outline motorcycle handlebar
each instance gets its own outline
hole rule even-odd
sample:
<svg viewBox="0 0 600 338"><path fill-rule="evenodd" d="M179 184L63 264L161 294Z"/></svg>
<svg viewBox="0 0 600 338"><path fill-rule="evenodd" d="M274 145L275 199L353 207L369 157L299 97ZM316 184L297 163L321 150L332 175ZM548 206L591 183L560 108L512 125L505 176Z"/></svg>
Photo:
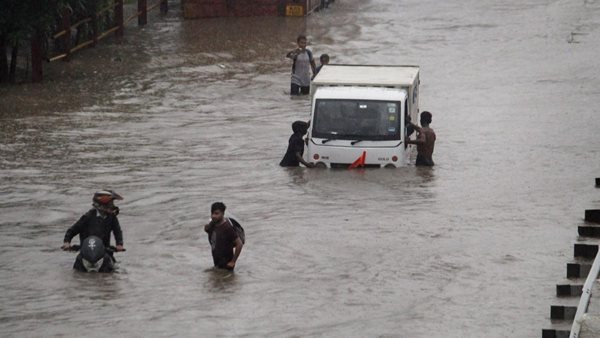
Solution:
<svg viewBox="0 0 600 338"><path fill-rule="evenodd" d="M80 250L81 246L76 244L69 247L68 251L71 251L76 252ZM104 249L107 250L105 251L112 253L119 252L116 248L115 246L110 246ZM126 249L124 249L121 251L126 251Z"/></svg>

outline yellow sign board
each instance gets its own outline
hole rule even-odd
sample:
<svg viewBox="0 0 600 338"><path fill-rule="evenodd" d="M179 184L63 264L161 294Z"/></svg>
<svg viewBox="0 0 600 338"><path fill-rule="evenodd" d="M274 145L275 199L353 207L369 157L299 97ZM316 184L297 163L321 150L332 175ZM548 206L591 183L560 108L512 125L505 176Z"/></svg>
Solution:
<svg viewBox="0 0 600 338"><path fill-rule="evenodd" d="M304 7L301 5L287 5L286 8L286 16L304 16Z"/></svg>

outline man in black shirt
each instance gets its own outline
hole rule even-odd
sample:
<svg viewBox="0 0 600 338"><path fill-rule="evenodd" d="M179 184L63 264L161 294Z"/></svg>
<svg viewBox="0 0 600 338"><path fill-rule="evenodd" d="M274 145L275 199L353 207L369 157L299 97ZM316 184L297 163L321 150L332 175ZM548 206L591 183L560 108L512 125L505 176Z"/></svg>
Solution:
<svg viewBox="0 0 600 338"><path fill-rule="evenodd" d="M118 194L110 190L103 190L95 193L93 199L93 204L94 208L90 210L85 214L72 226L66 232L62 249L65 250L70 250L71 247L70 242L74 236L79 235L81 242L89 236L97 236L102 240L105 247L110 247L110 235L113 231L116 243L116 251L125 251L123 244L123 237L121 228L117 216L119 212L119 208L114 205L114 200L122 200L123 198Z"/></svg>
<svg viewBox="0 0 600 338"><path fill-rule="evenodd" d="M243 247L243 243L230 221L230 220L224 217L226 206L221 202L214 202L211 207L211 222L203 227L208 234L214 265L216 267L224 269L233 270Z"/></svg>
<svg viewBox="0 0 600 338"><path fill-rule="evenodd" d="M301 121L295 121L292 125L292 129L294 133L290 136L288 146L286 153L280 163L280 166L285 167L298 167L301 163L307 167L310 168L314 167L314 164L303 160L304 146L303 136L307 133L308 127L308 123Z"/></svg>

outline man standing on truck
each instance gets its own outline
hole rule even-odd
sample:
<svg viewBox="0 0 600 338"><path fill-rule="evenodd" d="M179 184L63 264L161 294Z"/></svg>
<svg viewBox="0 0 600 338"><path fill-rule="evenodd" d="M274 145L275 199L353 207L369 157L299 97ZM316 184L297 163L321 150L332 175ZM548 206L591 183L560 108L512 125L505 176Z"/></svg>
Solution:
<svg viewBox="0 0 600 338"><path fill-rule="evenodd" d="M299 35L297 38L297 42L298 48L287 53L286 57L293 60L291 80L291 95L306 95L310 92L311 70L314 75L316 71L316 65L311 51L306 48L307 44L307 38L303 35Z"/></svg>
<svg viewBox="0 0 600 338"><path fill-rule="evenodd" d="M436 139L436 134L429 126L432 120L432 113L425 111L421 113L420 119L421 127L419 127L411 123L413 127L418 133L416 140L406 139L406 144L417 144L417 157L415 165L418 166L434 166L432 156Z"/></svg>

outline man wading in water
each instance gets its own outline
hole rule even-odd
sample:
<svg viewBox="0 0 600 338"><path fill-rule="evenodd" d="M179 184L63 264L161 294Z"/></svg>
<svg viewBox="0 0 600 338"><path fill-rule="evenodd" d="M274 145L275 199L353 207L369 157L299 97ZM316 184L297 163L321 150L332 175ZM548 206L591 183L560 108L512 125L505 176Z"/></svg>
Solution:
<svg viewBox="0 0 600 338"><path fill-rule="evenodd" d="M417 139L415 140L406 139L406 144L417 144L417 157L415 165L418 166L434 166L434 163L432 159L436 137L434 130L429 127L432 120L432 116L430 112L425 111L421 113L420 119L421 127L411 124L418 133Z"/></svg>
<svg viewBox="0 0 600 338"><path fill-rule="evenodd" d="M224 217L226 206L221 202L214 202L211 207L211 222L203 227L208 234L211 247L214 266L222 269L233 270L243 247L243 243L232 225L230 220Z"/></svg>
<svg viewBox="0 0 600 338"><path fill-rule="evenodd" d="M297 39L298 48L286 54L286 57L293 60L291 82L291 95L306 95L310 93L311 70L314 75L316 67L312 52L306 48L307 44L307 38L303 35L299 35Z"/></svg>
<svg viewBox="0 0 600 338"><path fill-rule="evenodd" d="M287 150L283 158L280 163L280 166L285 167L298 167L301 163L308 168L313 168L315 165L312 163L308 162L303 159L304 147L305 143L304 142L303 137L307 132L309 126L307 122L301 121L295 121L292 125L293 134L289 138Z"/></svg>

